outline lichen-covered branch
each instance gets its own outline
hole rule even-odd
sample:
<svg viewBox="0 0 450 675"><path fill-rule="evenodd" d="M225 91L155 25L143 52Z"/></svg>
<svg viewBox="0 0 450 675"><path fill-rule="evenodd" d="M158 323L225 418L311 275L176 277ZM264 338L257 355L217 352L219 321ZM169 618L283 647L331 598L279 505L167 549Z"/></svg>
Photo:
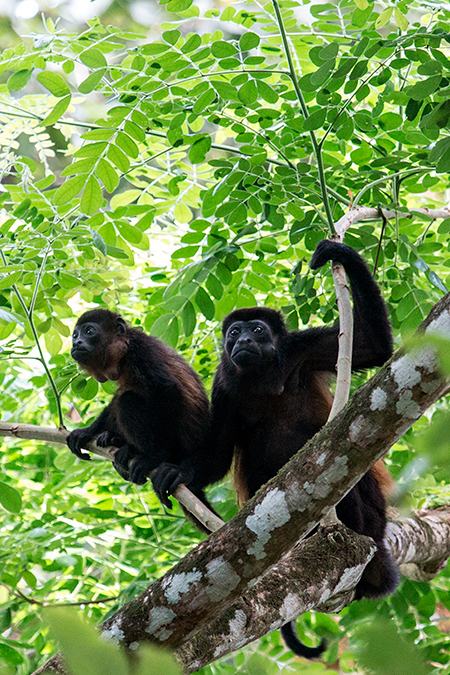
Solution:
<svg viewBox="0 0 450 675"><path fill-rule="evenodd" d="M258 494L246 504L237 516L193 550L169 572L150 586L145 592L125 605L103 624L103 630L127 647L149 641L171 648L178 648L189 634L199 630L234 603L266 572L296 545L299 540L312 530L326 512L346 494L370 468L447 389L448 382L441 373L436 352L432 346L424 346L408 354L401 350L368 382L357 390L347 407L308 442ZM439 334L450 339L450 293L434 307L421 330Z"/></svg>
<svg viewBox="0 0 450 675"><path fill-rule="evenodd" d="M371 539L358 535L341 524L320 531L294 548L291 554L276 565L239 599L216 619L193 635L188 635L176 654L185 671L191 673L219 658L278 628L302 614L313 609L324 612L338 612L353 599L354 589L360 578L365 566L372 556L375 548ZM387 542L395 559L404 575L415 580L428 581L442 570L450 554L450 506L431 511L419 512L408 518L391 521L388 526Z"/></svg>

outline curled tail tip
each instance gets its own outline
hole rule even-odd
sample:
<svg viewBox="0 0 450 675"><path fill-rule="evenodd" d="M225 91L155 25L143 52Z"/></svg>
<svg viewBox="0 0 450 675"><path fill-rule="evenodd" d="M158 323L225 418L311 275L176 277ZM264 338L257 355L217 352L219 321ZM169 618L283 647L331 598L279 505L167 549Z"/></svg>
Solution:
<svg viewBox="0 0 450 675"><path fill-rule="evenodd" d="M320 657L322 653L326 650L327 645L324 638L317 647L310 647L303 644L299 639L296 633L295 626L295 622L292 621L282 626L281 631L282 636L287 646L292 652L298 656L301 656L308 659L312 659Z"/></svg>

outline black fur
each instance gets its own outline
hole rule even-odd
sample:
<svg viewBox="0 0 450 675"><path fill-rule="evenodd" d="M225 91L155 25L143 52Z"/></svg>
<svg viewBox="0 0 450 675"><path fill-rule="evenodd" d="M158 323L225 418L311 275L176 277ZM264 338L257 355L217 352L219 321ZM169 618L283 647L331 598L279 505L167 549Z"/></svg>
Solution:
<svg viewBox="0 0 450 675"><path fill-rule="evenodd" d="M261 306L232 311L223 321L224 351L215 377L212 395L212 422L217 466L222 472L234 455L236 488L241 502L251 497L326 423L332 402L328 384L330 374L335 373L338 350L338 326L326 327L287 332L281 313ZM310 265L315 270L331 259L342 263L349 277L354 301L354 336L352 368L356 370L382 365L392 354L392 336L386 309L379 290L362 258L351 247L325 239L317 247ZM398 572L383 543L386 521L384 496L374 473L370 471L336 507L339 519L354 530L372 537L379 547L375 557L367 567L356 590L357 597L376 597L393 592L398 582ZM283 631L289 645L296 653L311 658L320 654L325 647L305 648L294 635L292 626L288 623Z"/></svg>
<svg viewBox="0 0 450 675"><path fill-rule="evenodd" d="M118 447L113 465L122 477L137 484L143 484L150 475L156 493L163 504L171 508L169 497L180 483L184 483L210 508L202 489L207 484L205 462L210 419L208 399L198 376L180 355L157 339L127 325L119 315L104 309L96 309L84 313L77 322L73 335L72 357L99 381L116 380L119 387L111 402L90 426L72 431L66 439L72 452L81 459L89 459L89 455L81 451L94 437L102 448L112 444ZM194 519L199 529L207 530Z"/></svg>

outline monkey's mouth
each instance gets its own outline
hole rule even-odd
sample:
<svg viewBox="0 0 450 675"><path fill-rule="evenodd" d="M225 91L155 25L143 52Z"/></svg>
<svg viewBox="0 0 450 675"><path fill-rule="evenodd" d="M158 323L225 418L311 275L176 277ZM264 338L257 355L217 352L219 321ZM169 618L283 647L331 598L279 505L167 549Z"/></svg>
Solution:
<svg viewBox="0 0 450 675"><path fill-rule="evenodd" d="M80 363L84 363L88 361L89 359L89 351L86 349L82 347L72 347L71 351L71 355L74 360Z"/></svg>
<svg viewBox="0 0 450 675"><path fill-rule="evenodd" d="M234 363L239 366L245 365L259 360L261 356L260 352L256 348L245 346L238 349L234 349L232 353L231 358Z"/></svg>

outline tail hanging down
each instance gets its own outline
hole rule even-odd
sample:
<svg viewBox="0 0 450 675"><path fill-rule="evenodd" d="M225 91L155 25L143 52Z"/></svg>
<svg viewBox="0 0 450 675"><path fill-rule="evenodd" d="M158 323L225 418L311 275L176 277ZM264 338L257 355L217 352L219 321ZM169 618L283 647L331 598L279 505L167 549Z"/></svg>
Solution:
<svg viewBox="0 0 450 675"><path fill-rule="evenodd" d="M282 626L281 631L282 636L288 648L297 655L309 659L317 658L326 650L326 643L324 639L321 642L318 647L309 647L303 644L298 638L295 627L295 622L292 621Z"/></svg>

